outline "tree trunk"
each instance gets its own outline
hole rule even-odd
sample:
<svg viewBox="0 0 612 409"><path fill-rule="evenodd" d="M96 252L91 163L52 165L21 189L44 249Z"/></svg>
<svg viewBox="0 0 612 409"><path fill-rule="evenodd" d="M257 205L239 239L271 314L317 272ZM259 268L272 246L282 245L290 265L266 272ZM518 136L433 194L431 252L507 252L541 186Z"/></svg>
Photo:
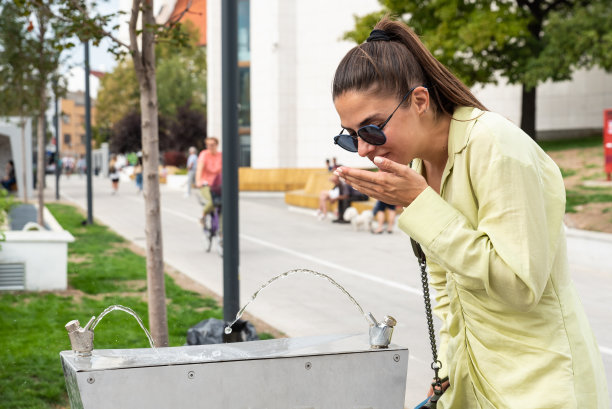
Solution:
<svg viewBox="0 0 612 409"><path fill-rule="evenodd" d="M26 148L25 125L25 119L22 113L20 115L21 141L22 149L22 176L21 174L23 189L23 202L27 204L28 202L28 197L27 168L28 170L27 161Z"/></svg>
<svg viewBox="0 0 612 409"><path fill-rule="evenodd" d="M37 173L36 171L37 179L38 207L37 218L37 223L42 226L44 226L44 219L43 215L44 203L44 190L45 168L45 108L46 88L43 86L40 91L40 112L38 113L37 140Z"/></svg>
<svg viewBox="0 0 612 409"><path fill-rule="evenodd" d="M535 87L528 90L524 84L522 87L522 98L521 121L521 129L530 136L533 140L537 140L536 133L536 92L537 88Z"/></svg>
<svg viewBox="0 0 612 409"><path fill-rule="evenodd" d="M149 324L152 336L157 346L168 346L168 335L164 276L163 245L161 223L159 177L159 153L158 114L154 43L153 33L145 28L142 32L142 50L139 61L135 65L140 87L140 99L142 126L143 172L146 227L146 254L149 316ZM153 0L146 0L143 10L143 27L155 24L153 14ZM135 60L139 57L135 55Z"/></svg>
<svg viewBox="0 0 612 409"><path fill-rule="evenodd" d="M47 20L43 10L39 9L36 14L39 26L38 31L39 48L40 56L39 54L40 65L38 68L40 76L38 86L40 87L39 92L39 105L37 133L37 182L38 203L37 222L39 225L44 226L44 218L43 214L44 206L44 190L45 168L45 122L46 100L46 73L44 69L45 53L44 46Z"/></svg>

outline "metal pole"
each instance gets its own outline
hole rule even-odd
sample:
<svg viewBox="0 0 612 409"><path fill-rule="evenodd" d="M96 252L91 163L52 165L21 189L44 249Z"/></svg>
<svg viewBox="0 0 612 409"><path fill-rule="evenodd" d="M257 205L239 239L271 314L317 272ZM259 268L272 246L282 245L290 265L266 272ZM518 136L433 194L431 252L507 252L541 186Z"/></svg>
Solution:
<svg viewBox="0 0 612 409"><path fill-rule="evenodd" d="M84 42L85 50L85 111L86 127L86 160L87 182L87 224L93 224L92 193L92 182L91 133L91 112L90 93L89 78L90 74L89 59L89 44L88 40Z"/></svg>
<svg viewBox="0 0 612 409"><path fill-rule="evenodd" d="M222 135L223 179L222 186L223 232L224 302L224 319L227 323L232 321L239 310L239 247L238 192L238 155L239 151L238 128L238 85L237 28L237 0L222 0Z"/></svg>
<svg viewBox="0 0 612 409"><path fill-rule="evenodd" d="M55 92L55 99L54 103L55 107L55 115L54 119L56 148L55 157L55 197L58 201L60 197L59 182L60 174L61 170L60 163L60 150L59 127L59 115L58 108L57 85L57 80L55 83L56 87Z"/></svg>

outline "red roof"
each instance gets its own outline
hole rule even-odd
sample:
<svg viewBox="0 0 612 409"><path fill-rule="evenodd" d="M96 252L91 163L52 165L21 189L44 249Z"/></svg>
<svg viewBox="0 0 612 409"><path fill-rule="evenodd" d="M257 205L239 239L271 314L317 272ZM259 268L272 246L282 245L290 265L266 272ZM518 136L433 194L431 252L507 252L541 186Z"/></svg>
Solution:
<svg viewBox="0 0 612 409"><path fill-rule="evenodd" d="M90 70L90 75L92 75L100 79L106 74L105 72L94 70Z"/></svg>

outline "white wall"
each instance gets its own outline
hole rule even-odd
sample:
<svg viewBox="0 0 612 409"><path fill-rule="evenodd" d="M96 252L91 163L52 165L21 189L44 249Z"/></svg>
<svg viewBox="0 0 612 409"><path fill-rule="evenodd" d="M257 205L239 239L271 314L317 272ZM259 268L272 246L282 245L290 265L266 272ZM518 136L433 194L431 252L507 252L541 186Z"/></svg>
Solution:
<svg viewBox="0 0 612 409"><path fill-rule="evenodd" d="M345 151L333 144L332 137L340 131L340 122L331 98L331 89L334 72L340 60L354 44L341 40L342 34L354 27L354 15L362 15L381 8L377 0L312 0L308 1L288 0L252 0L250 5L251 45L251 167L256 168L307 167L323 167L325 158L337 156L339 163L352 166L371 166L368 160ZM573 80L560 83L545 83L538 88L537 101L537 131L559 136L564 132L585 129L602 129L602 109L612 107L612 75L598 70L576 72ZM221 63L220 34L221 0L209 0L207 17L208 51L208 134L221 136ZM474 87L474 92L488 108L520 124L521 87L503 85L503 78L498 86Z"/></svg>
<svg viewBox="0 0 612 409"><path fill-rule="evenodd" d="M207 37L207 44L206 48L207 52L207 135L219 137L221 150L223 147L222 135L221 86L221 0L207 0L207 19L206 23Z"/></svg>
<svg viewBox="0 0 612 409"><path fill-rule="evenodd" d="M370 166L369 161L344 151L333 144L332 137L340 131L340 122L331 98L331 88L334 72L340 60L355 44L341 40L342 35L354 26L353 14L361 15L379 9L380 5L376 0L339 0L331 2L320 0L303 1L291 0L260 0L251 2L251 76L252 168L281 167L322 167L326 158L337 157L340 163L355 166Z"/></svg>
<svg viewBox="0 0 612 409"><path fill-rule="evenodd" d="M9 158L14 161L17 186L20 198L25 201L24 191L30 201L33 197L33 181L32 144L32 137L31 120L27 119L25 123L24 134L26 140L22 140L22 135L19 118L15 117L7 117L0 120L0 135L6 135L10 142L10 154L3 152L0 172L4 177L4 167ZM24 169L25 171L25 184L24 181ZM8 154L8 157L4 157Z"/></svg>
<svg viewBox="0 0 612 409"><path fill-rule="evenodd" d="M549 81L537 87L536 102L536 126L538 133L546 137L562 136L574 133L578 130L594 130L600 133L603 122L603 109L612 108L612 75L600 69L580 70L573 74L573 80L553 83ZM521 86L507 85L504 80L500 78L500 85L477 86L472 89L475 94L488 109L499 112L520 126L521 108Z"/></svg>
<svg viewBox="0 0 612 409"><path fill-rule="evenodd" d="M44 220L51 230L31 231L5 231L6 241L3 241L0 250L0 263L25 263L25 291L40 291L63 290L67 288L67 244L74 241L74 237L67 231L62 228L45 207L44 212Z"/></svg>

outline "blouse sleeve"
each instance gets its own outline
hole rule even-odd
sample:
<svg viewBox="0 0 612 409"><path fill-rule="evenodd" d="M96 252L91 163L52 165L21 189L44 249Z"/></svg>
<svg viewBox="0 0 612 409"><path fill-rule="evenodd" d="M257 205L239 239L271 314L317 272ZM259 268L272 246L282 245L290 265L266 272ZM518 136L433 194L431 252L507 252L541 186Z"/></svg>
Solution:
<svg viewBox="0 0 612 409"><path fill-rule="evenodd" d="M561 234L565 199L563 183L558 167L542 152L538 152L536 148L523 142L524 147L511 149L509 154L493 143L481 142L470 143L464 152L469 168L466 172L469 180L465 181L465 189L471 190L477 209L477 222L474 226L459 210L446 201L430 187L423 191L405 210L399 220L400 228L425 247L433 261L452 274L455 282L467 290L484 290L493 299L522 311L528 311L537 305L547 283Z"/></svg>

